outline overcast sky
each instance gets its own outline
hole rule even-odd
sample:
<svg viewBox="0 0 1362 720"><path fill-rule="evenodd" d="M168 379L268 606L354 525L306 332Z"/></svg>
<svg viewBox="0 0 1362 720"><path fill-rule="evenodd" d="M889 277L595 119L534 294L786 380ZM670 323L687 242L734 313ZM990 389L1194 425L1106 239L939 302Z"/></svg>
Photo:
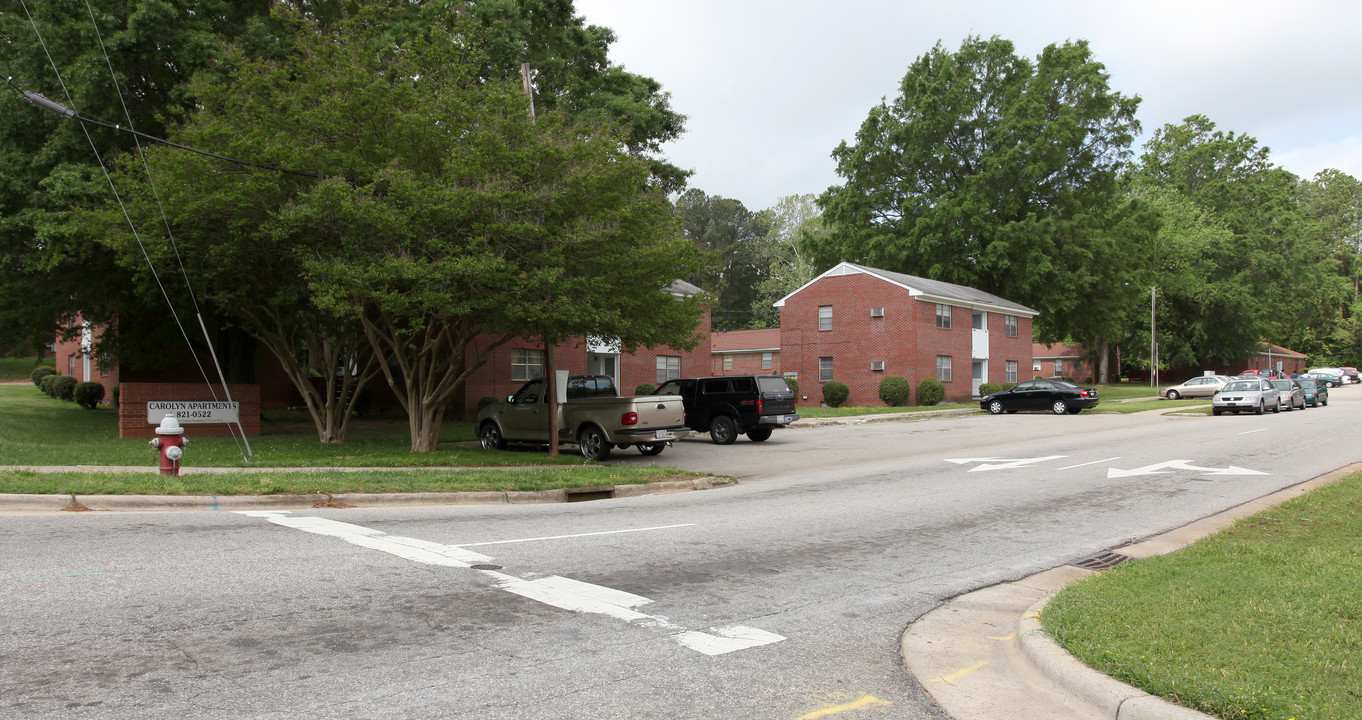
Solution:
<svg viewBox="0 0 1362 720"><path fill-rule="evenodd" d="M939 41L952 52L970 35L1011 39L1019 53L1034 58L1047 44L1086 38L1097 60L1106 65L1114 90L1143 98L1138 115L1146 134L1196 113L1208 116L1220 130L1248 134L1271 149L1273 162L1305 178L1332 167L1362 179L1362 1L1351 1L1080 1L758 0L576 0L575 7L588 23L612 28L618 37L609 57L630 71L657 79L671 96L673 109L687 116L685 137L663 148L672 163L695 170L690 187L740 200L752 211L769 207L785 195L821 192L840 181L829 153L843 140L851 141L872 106L895 95L909 65Z"/></svg>

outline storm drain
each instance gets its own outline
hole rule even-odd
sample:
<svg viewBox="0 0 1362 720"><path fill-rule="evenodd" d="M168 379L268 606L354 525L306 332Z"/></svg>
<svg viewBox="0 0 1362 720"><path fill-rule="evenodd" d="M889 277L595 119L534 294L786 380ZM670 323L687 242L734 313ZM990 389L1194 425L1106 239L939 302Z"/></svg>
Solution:
<svg viewBox="0 0 1362 720"><path fill-rule="evenodd" d="M599 500L606 499L613 499L615 492L614 486L598 487L570 488L566 489L566 502L578 502Z"/></svg>
<svg viewBox="0 0 1362 720"><path fill-rule="evenodd" d="M1101 571L1115 566L1132 558L1122 554L1108 551L1104 551L1080 561L1071 564L1076 566L1096 571Z"/></svg>

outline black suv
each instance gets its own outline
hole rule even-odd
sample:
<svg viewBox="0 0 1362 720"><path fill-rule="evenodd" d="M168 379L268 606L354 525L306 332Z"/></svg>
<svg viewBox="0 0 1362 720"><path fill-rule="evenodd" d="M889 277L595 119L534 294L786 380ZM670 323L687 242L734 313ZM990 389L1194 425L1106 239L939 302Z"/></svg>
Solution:
<svg viewBox="0 0 1362 720"><path fill-rule="evenodd" d="M679 395L683 398L687 427L698 432L708 431L714 444L726 445L734 442L738 434L745 433L754 442L767 441L773 430L789 424L801 418L796 412L796 395L782 376L735 375L719 377L680 379L665 382L655 391L656 395Z"/></svg>

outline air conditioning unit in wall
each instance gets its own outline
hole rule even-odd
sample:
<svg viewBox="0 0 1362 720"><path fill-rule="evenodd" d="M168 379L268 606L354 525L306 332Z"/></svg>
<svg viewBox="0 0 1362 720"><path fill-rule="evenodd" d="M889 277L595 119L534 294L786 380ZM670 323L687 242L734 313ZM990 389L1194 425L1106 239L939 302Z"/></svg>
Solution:
<svg viewBox="0 0 1362 720"><path fill-rule="evenodd" d="M872 308L870 311L870 316L873 318L880 318L884 317L884 307L878 308Z"/></svg>
<svg viewBox="0 0 1362 720"><path fill-rule="evenodd" d="M871 361L871 371L884 371L884 361Z"/></svg>

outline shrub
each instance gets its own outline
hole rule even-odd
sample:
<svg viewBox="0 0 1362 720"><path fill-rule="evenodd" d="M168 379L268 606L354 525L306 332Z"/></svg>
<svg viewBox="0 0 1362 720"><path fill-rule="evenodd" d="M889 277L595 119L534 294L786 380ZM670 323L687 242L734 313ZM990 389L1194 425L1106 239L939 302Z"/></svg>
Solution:
<svg viewBox="0 0 1362 720"><path fill-rule="evenodd" d="M1085 385L1091 385L1094 383L1094 379L1089 376L1084 378L1083 383Z"/></svg>
<svg viewBox="0 0 1362 720"><path fill-rule="evenodd" d="M35 386L42 388L42 381L44 378L58 374L54 368L46 366L38 366L31 372L31 379Z"/></svg>
<svg viewBox="0 0 1362 720"><path fill-rule="evenodd" d="M849 387L844 383L835 380L824 383L822 387L823 401L827 406L835 408L840 406L848 400L849 396Z"/></svg>
<svg viewBox="0 0 1362 720"><path fill-rule="evenodd" d="M51 384L52 392L51 394L58 399L66 401L74 401L74 389L78 383L75 377L62 375L63 376L55 376Z"/></svg>
<svg viewBox="0 0 1362 720"><path fill-rule="evenodd" d="M939 404L944 397L945 388L943 384L935 378L925 378L918 384L918 405L925 406L933 406Z"/></svg>
<svg viewBox="0 0 1362 720"><path fill-rule="evenodd" d="M39 383L39 388L46 394L52 397L56 397L53 390L53 383L61 375L57 374L43 376Z"/></svg>
<svg viewBox="0 0 1362 720"><path fill-rule="evenodd" d="M654 395L656 391L656 385L649 383L646 383L636 386L634 395L638 396Z"/></svg>
<svg viewBox="0 0 1362 720"><path fill-rule="evenodd" d="M105 389L102 384L94 382L81 382L74 386L73 399L79 405L87 409L93 409L105 398Z"/></svg>
<svg viewBox="0 0 1362 720"><path fill-rule="evenodd" d="M797 379L789 377L785 378L787 383L791 389L795 394L798 398L799 390L799 384Z"/></svg>
<svg viewBox="0 0 1362 720"><path fill-rule="evenodd" d="M986 396L998 392L1009 390L1018 383L1006 382L1001 383L985 383L980 386L980 396Z"/></svg>
<svg viewBox="0 0 1362 720"><path fill-rule="evenodd" d="M879 397L888 406L900 407L909 405L911 393L911 384L905 377L897 375L883 377L879 385Z"/></svg>

